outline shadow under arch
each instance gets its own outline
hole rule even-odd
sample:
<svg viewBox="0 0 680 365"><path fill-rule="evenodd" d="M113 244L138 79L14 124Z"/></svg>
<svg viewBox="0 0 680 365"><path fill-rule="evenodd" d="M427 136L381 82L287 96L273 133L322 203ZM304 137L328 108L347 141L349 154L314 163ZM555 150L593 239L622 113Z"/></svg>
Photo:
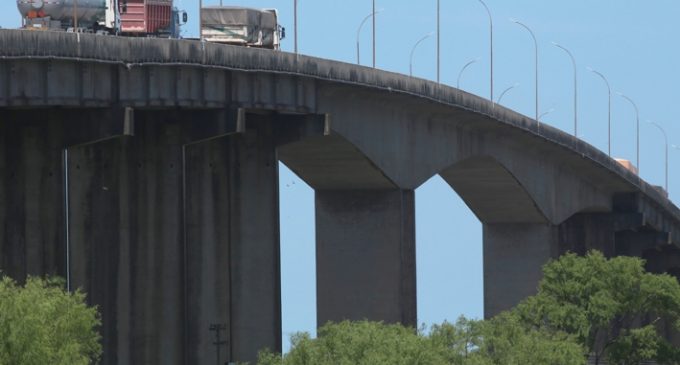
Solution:
<svg viewBox="0 0 680 365"><path fill-rule="evenodd" d="M484 155L467 158L438 173L461 197L482 223L487 224L510 223L524 223L547 224L548 220L535 201L512 173L493 157Z"/></svg>
<svg viewBox="0 0 680 365"><path fill-rule="evenodd" d="M296 140L279 146L277 150L278 159L314 189L316 240L317 312L317 325L325 324L329 321L356 320L367 319L416 327L415 215L414 190L400 188L372 161L352 143L339 134L324 128L322 134L316 129Z"/></svg>

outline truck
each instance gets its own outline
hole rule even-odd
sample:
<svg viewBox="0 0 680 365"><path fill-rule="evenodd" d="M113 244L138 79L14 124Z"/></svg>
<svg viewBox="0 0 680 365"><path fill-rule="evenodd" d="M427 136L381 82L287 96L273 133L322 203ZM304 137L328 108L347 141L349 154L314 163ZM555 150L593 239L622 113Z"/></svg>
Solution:
<svg viewBox="0 0 680 365"><path fill-rule="evenodd" d="M44 30L94 33L130 36L180 38L180 26L187 22L186 12L180 10L173 6L173 0L16 0L18 9L22 17L22 28L32 30Z"/></svg>
<svg viewBox="0 0 680 365"><path fill-rule="evenodd" d="M208 6L201 8L201 19L200 36L204 41L218 43L279 50L281 41L285 36L285 29L278 24L278 14L276 9L257 9L244 7L226 6Z"/></svg>

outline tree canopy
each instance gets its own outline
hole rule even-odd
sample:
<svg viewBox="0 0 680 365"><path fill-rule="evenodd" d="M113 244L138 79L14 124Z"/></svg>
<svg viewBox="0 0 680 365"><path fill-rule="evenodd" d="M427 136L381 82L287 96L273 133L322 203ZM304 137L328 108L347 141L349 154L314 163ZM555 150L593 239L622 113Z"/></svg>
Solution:
<svg viewBox="0 0 680 365"><path fill-rule="evenodd" d="M593 356L598 364L605 358L609 364L637 364L641 361L650 360L668 364L680 364L680 349L675 347L665 338L664 327L668 326L680 331L680 285L675 277L645 272L643 259L631 257L606 258L596 250L583 257L569 253L543 266L544 277L540 283L537 295L527 298L513 310L522 323L538 330L552 332L559 331L575 336L584 347L586 356Z"/></svg>
<svg viewBox="0 0 680 365"><path fill-rule="evenodd" d="M680 285L677 279L668 275L659 275L645 272L643 259L629 257L605 258L601 253L594 251L583 257L572 254L567 254L546 264L543 269L544 277L540 282L537 294L526 299L513 309L488 320L480 321L461 318L455 323L445 323L433 326L429 332L375 322L355 322L329 323L319 329L318 338L314 339L307 334L298 334L293 337L291 351L283 356L267 352L261 354L259 365L360 365L364 364L467 365L518 365L531 364L576 365L586 364L591 356L600 364L605 360L612 365L631 365L650 360L669 365L680 364L680 348L676 347L665 337L671 330L680 331Z"/></svg>
<svg viewBox="0 0 680 365"><path fill-rule="evenodd" d="M85 305L85 296L80 292L70 293L63 290L63 281L55 279L28 278L24 286L18 285L9 278L5 277L0 280L0 365L36 365L40 364L71 365L85 365L96 362L101 353L100 337L96 329L101 324L96 309Z"/></svg>
<svg viewBox="0 0 680 365"><path fill-rule="evenodd" d="M505 314L490 321L477 321L461 318L455 324L447 323L435 326L426 334L397 324L389 325L377 322L351 322L329 323L319 329L318 338L313 339L307 334L293 335L291 352L283 356L267 352L260 354L259 365L471 365L519 365L544 363L555 365L583 365L582 348L566 335L545 334L525 328L511 314Z"/></svg>

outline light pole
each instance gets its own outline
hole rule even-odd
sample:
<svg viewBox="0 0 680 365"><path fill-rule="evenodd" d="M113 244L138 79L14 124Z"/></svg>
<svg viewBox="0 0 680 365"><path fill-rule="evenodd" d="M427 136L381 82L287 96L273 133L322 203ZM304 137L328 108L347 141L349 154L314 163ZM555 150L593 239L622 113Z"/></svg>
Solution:
<svg viewBox="0 0 680 365"><path fill-rule="evenodd" d="M631 99L619 91L618 94L620 96L629 102L634 108L636 115L636 163L638 171L638 174L640 171L640 160L639 156L640 134L640 127L639 110L635 102Z"/></svg>
<svg viewBox="0 0 680 365"><path fill-rule="evenodd" d="M493 105L494 96L493 73L494 68L493 67L493 22L491 13L486 3L482 0L478 0L485 8L488 15L490 28L490 100Z"/></svg>
<svg viewBox="0 0 680 365"><path fill-rule="evenodd" d="M552 42L552 44L566 52L569 56L572 62L574 74L573 84L574 86L574 94L573 98L574 108L574 136L577 137L577 117L578 113L577 102L577 92L578 88L577 81L577 68L575 59L572 53L566 48L555 42Z"/></svg>
<svg viewBox="0 0 680 365"><path fill-rule="evenodd" d="M203 9L202 4L202 0L199 0L199 15L198 19L199 33L199 40L203 41L202 32L202 15Z"/></svg>
<svg viewBox="0 0 680 365"><path fill-rule="evenodd" d="M539 89L538 80L539 82L538 75L538 47L537 40L532 30L528 26L521 22L512 18L511 21L527 30L531 36L534 42L535 48L535 112L536 120L539 121Z"/></svg>
<svg viewBox="0 0 680 365"><path fill-rule="evenodd" d="M295 54L298 54L298 0L294 0L294 50Z"/></svg>
<svg viewBox="0 0 680 365"><path fill-rule="evenodd" d="M372 3L372 62L373 68L377 67L376 66L376 17L375 0L373 0Z"/></svg>
<svg viewBox="0 0 680 365"><path fill-rule="evenodd" d="M409 74L412 78L413 74L412 70L413 60L413 56L417 46L425 40L433 35L433 33L432 32L427 34L418 40L414 45L410 53L409 70Z"/></svg>
<svg viewBox="0 0 680 365"><path fill-rule="evenodd" d="M650 120L647 120L646 122L653 125L661 131L664 137L665 145L665 189L667 195L668 193L668 141L666 132L663 127L657 123L654 122Z"/></svg>
<svg viewBox="0 0 680 365"><path fill-rule="evenodd" d="M538 119L539 121L545 116L555 111L555 108L550 108L548 111L544 112L540 115L539 115Z"/></svg>
<svg viewBox="0 0 680 365"><path fill-rule="evenodd" d="M440 83L440 0L437 0L437 13L436 17L437 29L437 41L436 39L437 47L437 72L436 70L437 78L437 83Z"/></svg>
<svg viewBox="0 0 680 365"><path fill-rule="evenodd" d="M589 67L588 66L588 70L593 73L599 76L605 83L607 87L608 91L608 154L610 158L611 156L611 90L609 82L603 74Z"/></svg>
<svg viewBox="0 0 680 365"><path fill-rule="evenodd" d="M496 103L500 105L502 100L506 93L520 85L518 84L520 83L515 83L515 84L508 87L500 94Z"/></svg>
<svg viewBox="0 0 680 365"><path fill-rule="evenodd" d="M78 5L78 1L76 0L74 0L73 7L73 16L74 32L77 32L78 24L77 13Z"/></svg>
<svg viewBox="0 0 680 365"><path fill-rule="evenodd" d="M472 60L465 64L461 69L458 75L457 82L457 88L460 89L460 82L462 75L467 68L478 61L478 59L474 59L476 60Z"/></svg>
<svg viewBox="0 0 680 365"><path fill-rule="evenodd" d="M365 17L360 24L357 31L356 45L357 55L357 64L360 64L360 39L359 41L361 30L368 19L375 16L375 14L379 13L382 9L375 11Z"/></svg>

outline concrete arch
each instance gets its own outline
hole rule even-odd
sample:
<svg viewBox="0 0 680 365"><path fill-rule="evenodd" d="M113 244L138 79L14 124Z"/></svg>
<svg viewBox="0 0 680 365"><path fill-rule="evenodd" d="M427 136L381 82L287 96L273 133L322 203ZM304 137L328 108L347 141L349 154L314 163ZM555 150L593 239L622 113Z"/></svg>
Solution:
<svg viewBox="0 0 680 365"><path fill-rule="evenodd" d="M439 175L458 193L482 223L548 223L547 218L518 180L501 164L491 156L480 156L468 158L444 170Z"/></svg>

